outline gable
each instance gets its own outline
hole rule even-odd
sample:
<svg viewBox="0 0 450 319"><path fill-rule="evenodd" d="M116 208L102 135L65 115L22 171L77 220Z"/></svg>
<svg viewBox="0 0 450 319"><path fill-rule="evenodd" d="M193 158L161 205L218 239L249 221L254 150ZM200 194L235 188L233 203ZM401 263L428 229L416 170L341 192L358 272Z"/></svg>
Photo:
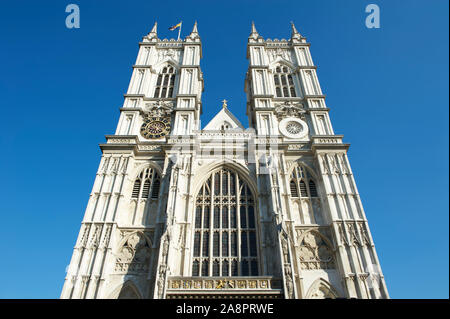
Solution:
<svg viewBox="0 0 450 319"><path fill-rule="evenodd" d="M217 113L211 121L205 126L204 130L234 130L239 129L237 130L244 129L244 128L237 118L227 109L229 108L224 107L221 111Z"/></svg>

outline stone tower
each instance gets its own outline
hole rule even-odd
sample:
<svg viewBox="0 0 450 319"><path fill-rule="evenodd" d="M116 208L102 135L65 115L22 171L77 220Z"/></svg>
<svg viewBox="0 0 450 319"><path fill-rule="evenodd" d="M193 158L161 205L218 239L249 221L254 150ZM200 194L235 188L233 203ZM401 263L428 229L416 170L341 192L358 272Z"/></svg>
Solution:
<svg viewBox="0 0 450 319"><path fill-rule="evenodd" d="M249 67L245 81L249 129L245 128L229 110L225 101L216 116L202 129L200 123L203 78L200 66L202 47L196 22L191 33L183 40L158 39L156 22L150 33L142 39L115 135L108 135L106 144L101 144L102 157L60 298L233 298L240 297L265 298L389 298L365 215L346 154L349 146L341 141L343 136L334 134L306 39L292 26L291 40L263 40L253 23L247 49Z"/></svg>

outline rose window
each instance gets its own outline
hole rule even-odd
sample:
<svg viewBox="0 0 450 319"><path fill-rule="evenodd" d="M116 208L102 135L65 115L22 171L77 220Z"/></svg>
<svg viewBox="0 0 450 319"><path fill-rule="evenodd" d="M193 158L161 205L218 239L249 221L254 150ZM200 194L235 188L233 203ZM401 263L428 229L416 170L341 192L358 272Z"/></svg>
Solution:
<svg viewBox="0 0 450 319"><path fill-rule="evenodd" d="M286 130L291 134L296 134L300 133L303 129L303 128L300 123L294 122L289 122L286 126Z"/></svg>

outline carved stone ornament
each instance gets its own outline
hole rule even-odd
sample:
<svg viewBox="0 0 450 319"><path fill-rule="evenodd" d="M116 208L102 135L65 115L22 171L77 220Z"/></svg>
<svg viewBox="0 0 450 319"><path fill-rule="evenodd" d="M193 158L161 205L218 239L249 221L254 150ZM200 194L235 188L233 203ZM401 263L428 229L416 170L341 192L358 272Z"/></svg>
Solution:
<svg viewBox="0 0 450 319"><path fill-rule="evenodd" d="M335 289L328 282L321 278L317 280L311 285L311 286L306 296L307 299L334 299L338 297L339 295Z"/></svg>
<svg viewBox="0 0 450 319"><path fill-rule="evenodd" d="M157 281L158 288L157 295L159 299L162 299L163 297L164 287L166 276L166 266L167 265L164 264L160 265L158 275L158 283Z"/></svg>
<svg viewBox="0 0 450 319"><path fill-rule="evenodd" d="M82 247L86 247L88 241L88 237L91 225L90 224L86 224L84 227L83 234L81 237L80 242L80 246Z"/></svg>
<svg viewBox="0 0 450 319"><path fill-rule="evenodd" d="M181 54L181 51L170 48L171 49L161 49L157 50L158 60L158 62L170 59L176 62L179 62Z"/></svg>
<svg viewBox="0 0 450 319"><path fill-rule="evenodd" d="M151 248L147 240L143 234L139 232L137 232L130 235L124 243L120 249L117 255L116 262L116 272L124 272L128 273L133 272L146 272L148 269L149 260L151 251Z"/></svg>
<svg viewBox="0 0 450 319"><path fill-rule="evenodd" d="M141 127L140 132L143 137L147 139L156 139L164 137L170 133L171 127L171 114L173 111L173 103L169 101L158 100L158 101L146 104L146 109L147 113L145 114L143 119L143 123Z"/></svg>
<svg viewBox="0 0 450 319"><path fill-rule="evenodd" d="M285 265L286 286L287 290L286 292L286 296L290 299L293 299L294 297L294 286L293 281L291 268L290 264L286 264L288 265Z"/></svg>
<svg viewBox="0 0 450 319"><path fill-rule="evenodd" d="M151 117L166 117L170 116L173 111L174 107L173 102L169 101L159 100L158 101L147 103L145 108L148 113Z"/></svg>
<svg viewBox="0 0 450 319"><path fill-rule="evenodd" d="M281 120L288 117L297 117L304 120L305 116L306 110L304 110L303 104L300 102L292 102L286 101L284 102L280 102L275 104L275 114L279 120Z"/></svg>
<svg viewBox="0 0 450 319"><path fill-rule="evenodd" d="M285 282L286 287L286 291L285 291L287 299L292 299L296 296L294 296L294 292L293 275L291 270L290 257L289 248L288 237L287 232L283 230L280 234L283 258Z"/></svg>
<svg viewBox="0 0 450 319"><path fill-rule="evenodd" d="M268 55L269 59L271 62L276 60L279 58L289 61L291 59L290 54L290 52L286 49L278 48L274 48L276 49L267 49L266 51Z"/></svg>
<svg viewBox="0 0 450 319"><path fill-rule="evenodd" d="M328 269L335 268L334 261L333 252L328 243L324 239L321 235L314 231L310 231L305 233L302 237L300 243L300 247L298 248L298 252L302 269L310 270L315 269Z"/></svg>
<svg viewBox="0 0 450 319"><path fill-rule="evenodd" d="M172 277L168 279L167 290L203 290L201 289L209 290L265 290L277 287L276 286L276 279L270 278L250 277L235 279L231 277L208 279L196 277Z"/></svg>

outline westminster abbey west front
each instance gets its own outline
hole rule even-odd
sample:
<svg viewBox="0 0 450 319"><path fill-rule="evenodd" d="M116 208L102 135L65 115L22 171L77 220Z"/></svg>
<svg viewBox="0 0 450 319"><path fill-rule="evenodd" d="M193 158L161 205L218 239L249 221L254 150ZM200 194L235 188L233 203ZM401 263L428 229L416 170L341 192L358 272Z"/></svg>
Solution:
<svg viewBox="0 0 450 319"><path fill-rule="evenodd" d="M343 144L343 135L335 135L310 53L310 45L293 24L290 40L262 39L253 24L246 49L249 64L244 87L247 98L246 108L250 128L245 128L229 110L225 100L218 106L204 106L221 110L204 128L200 127L204 82L200 65L202 46L196 23L190 34L183 40L158 39L156 25L142 40L115 134L106 136L106 143L101 145L102 157L60 298L285 298L292 299L315 298L389 298L387 289L347 155L349 144Z"/></svg>

